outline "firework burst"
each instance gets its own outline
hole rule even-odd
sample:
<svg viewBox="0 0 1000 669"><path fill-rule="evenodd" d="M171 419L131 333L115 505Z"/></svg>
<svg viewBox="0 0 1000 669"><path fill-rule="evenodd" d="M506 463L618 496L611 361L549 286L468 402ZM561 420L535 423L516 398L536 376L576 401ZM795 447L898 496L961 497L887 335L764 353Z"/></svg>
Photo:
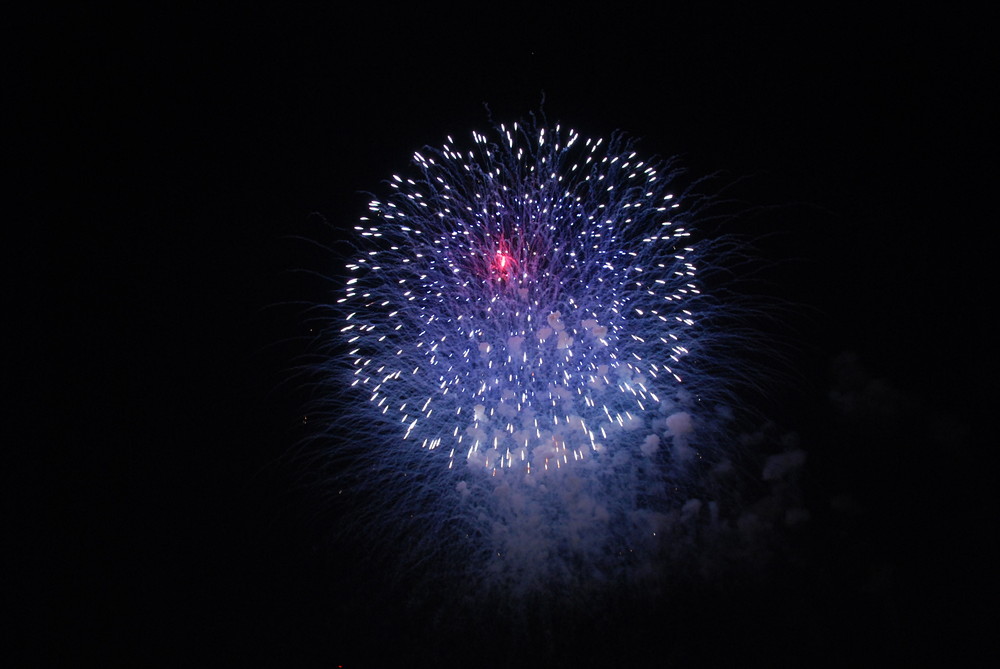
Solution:
<svg viewBox="0 0 1000 669"><path fill-rule="evenodd" d="M385 197L374 198L358 226L345 292L336 300L336 340L347 352L326 366L331 383L349 385L346 403L325 407L338 434L340 462L350 461L356 486L370 491L362 514L365 535L390 537L413 563L431 564L481 586L516 595L554 589L579 591L653 578L672 528L704 510L696 495L702 475L723 460L708 434L717 420L704 408L720 385L699 370L699 348L713 337L702 324L713 308L699 288L699 251L689 227L701 200L677 186L678 171L668 162L642 159L627 138L589 139L568 128L500 124L490 136L475 132L467 149L452 140L413 154L413 173L392 176Z"/></svg>

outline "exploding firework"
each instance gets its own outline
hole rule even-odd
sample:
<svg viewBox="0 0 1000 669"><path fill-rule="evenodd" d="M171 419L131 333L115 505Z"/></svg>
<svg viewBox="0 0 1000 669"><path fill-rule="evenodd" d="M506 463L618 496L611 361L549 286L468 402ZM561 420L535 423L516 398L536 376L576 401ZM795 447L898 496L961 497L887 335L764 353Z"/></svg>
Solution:
<svg viewBox="0 0 1000 669"><path fill-rule="evenodd" d="M351 490L366 501L356 515L361 535L390 539L408 564L422 564L465 583L516 597L545 591L584 592L652 580L683 523L716 513L705 497L705 481L727 461L712 433L720 421L717 401L723 387L699 362L718 337L706 326L716 308L699 287L699 264L705 256L691 232L703 200L678 185L679 171L669 162L642 159L628 138L589 139L570 129L516 124L497 126L491 135L475 133L465 149L453 140L414 153L412 173L392 176L384 197L374 198L358 226L345 289L334 305L337 362L323 366L331 385L348 386L335 406L325 407L337 436L337 462L350 464Z"/></svg>

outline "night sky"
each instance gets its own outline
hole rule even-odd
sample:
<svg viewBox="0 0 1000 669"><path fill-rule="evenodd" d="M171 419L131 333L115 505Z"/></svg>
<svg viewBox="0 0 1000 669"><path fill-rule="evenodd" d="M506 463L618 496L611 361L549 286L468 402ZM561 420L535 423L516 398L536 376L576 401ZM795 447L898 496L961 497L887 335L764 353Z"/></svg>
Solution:
<svg viewBox="0 0 1000 669"><path fill-rule="evenodd" d="M105 664L367 667L482 666L803 666L917 659L942 649L954 659L970 658L988 630L976 613L988 599L994 490L980 436L995 382L987 233L996 216L980 198L991 184L985 127L997 88L981 16L854 13L809 8L808 14L660 11L611 6L598 13L466 8L461 14L377 7L366 11L147 12L128 16L79 10L23 20L7 66L17 204L7 268L18 296L8 309L8 329L27 336L10 357L16 383L6 487L16 568L5 600L19 623L6 642L17 666L56 666L95 656ZM303 304L327 301L331 285L298 269L338 276L338 242L364 211L368 197L421 146L539 111L592 137L627 131L646 155L677 156L692 175L708 175L733 203L712 229L752 239L763 274L750 287L780 315L783 359L764 397L750 399L777 431L794 432L809 459L799 484L811 517L766 570L719 589L698 583L650 609L621 609L590 628L536 630L511 651L511 622L500 616L445 624L410 616L406 590L387 592L363 555L333 538L338 512L315 477L315 460L299 449L309 389L291 373L309 348ZM295 237L332 247L328 253Z"/></svg>

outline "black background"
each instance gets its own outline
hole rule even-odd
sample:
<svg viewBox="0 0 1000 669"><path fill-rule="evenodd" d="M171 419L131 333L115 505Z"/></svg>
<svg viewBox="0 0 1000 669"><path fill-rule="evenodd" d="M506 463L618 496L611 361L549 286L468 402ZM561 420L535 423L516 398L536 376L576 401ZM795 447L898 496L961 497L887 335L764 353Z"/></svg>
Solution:
<svg viewBox="0 0 1000 669"><path fill-rule="evenodd" d="M19 624L9 643L17 665L68 663L93 655L112 663L296 666L505 666L504 627L458 636L387 608L355 606L379 586L358 576L363 558L332 541L326 525L337 522L296 456L308 390L288 379L309 334L300 303L325 301L330 285L292 270L338 271L327 254L289 238L299 235L331 246L364 210L367 192L405 165L412 150L489 127L488 119L515 120L537 111L595 137L626 130L647 154L677 155L692 174L714 174L751 213L732 220L769 268L769 299L793 304L785 334L795 342L789 384L772 390L766 409L783 428L797 431L810 459L804 490L814 518L796 553L798 576L768 575L752 587L623 617L575 640L527 642L514 665L687 666L696 662L811 665L870 659L906 660L940 650L962 658L983 634L975 613L989 590L983 548L994 531L986 511L993 497L977 435L991 402L994 373L987 323L995 310L986 274L992 213L980 200L991 183L986 127L996 90L981 16L915 13L901 5L893 11L852 13L812 7L794 14L756 9L699 11L616 6L599 11L468 7L458 13L422 9L145 11L139 15L76 9L16 21L6 69L14 117L7 129L15 196L7 267L14 286L7 329L25 335L9 353L14 390L7 484L15 572L6 599ZM839 419L828 398L832 389L859 397L867 409ZM829 512L830 497L848 492L861 510L845 521Z"/></svg>

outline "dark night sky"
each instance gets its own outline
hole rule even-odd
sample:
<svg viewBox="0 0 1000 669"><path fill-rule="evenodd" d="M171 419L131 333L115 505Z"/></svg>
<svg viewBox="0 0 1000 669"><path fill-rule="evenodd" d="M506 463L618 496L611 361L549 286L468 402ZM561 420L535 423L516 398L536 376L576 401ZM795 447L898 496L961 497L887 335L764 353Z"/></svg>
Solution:
<svg viewBox="0 0 1000 669"><path fill-rule="evenodd" d="M684 614L661 612L612 624L601 652L584 645L568 667L630 653L679 662L756 658L779 665L809 658L912 658L943 647L959 654L980 632L971 617L984 593L985 510L993 498L976 436L996 367L988 356L985 230L994 217L976 197L988 184L985 125L996 86L980 17L809 11L808 17L752 11L717 16L611 8L599 14L502 11L468 19L447 13L235 11L231 15L166 12L125 17L79 11L25 21L7 68L16 114L12 152L19 164L25 253L10 251L14 281L46 290L10 309L27 315L27 338L12 367L27 373L12 415L26 416L20 454L12 454L11 497L20 577L11 596L25 630L13 644L18 666L97 655L115 661L282 666L443 666L469 655L492 667L488 642L462 641L411 657L405 643L423 632L391 611L356 614L343 608L378 586L342 576L358 559L331 546L323 525L331 520L292 457L306 392L284 380L303 346L300 310L283 302L324 300L324 284L288 272L329 261L288 236L333 237L363 213L365 196L421 146L489 127L484 102L498 121L521 118L543 105L547 116L597 136L624 129L650 154L679 155L692 174L718 173L748 212L732 221L770 267L768 298L798 305L787 318L792 381L773 390L767 409L785 429L798 431L811 463L804 489L816 516L800 554L806 574L829 574L827 584L803 593L798 582L774 576L730 600L714 598ZM864 417L835 422L827 395L835 387L882 397ZM828 518L829 496L846 490L865 510L844 526ZM852 351L874 383L837 381L832 362Z"/></svg>

